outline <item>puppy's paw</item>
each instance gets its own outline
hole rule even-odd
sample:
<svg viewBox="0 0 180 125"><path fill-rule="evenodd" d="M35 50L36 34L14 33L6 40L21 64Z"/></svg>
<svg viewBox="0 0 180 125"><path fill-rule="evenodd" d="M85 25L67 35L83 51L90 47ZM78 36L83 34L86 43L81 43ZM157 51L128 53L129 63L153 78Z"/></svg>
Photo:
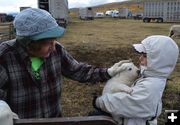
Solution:
<svg viewBox="0 0 180 125"><path fill-rule="evenodd" d="M130 94L134 91L133 90L132 88L127 88L122 91L127 92L125 93Z"/></svg>
<svg viewBox="0 0 180 125"><path fill-rule="evenodd" d="M131 95L131 94L133 91L133 89L130 89L126 92Z"/></svg>
<svg viewBox="0 0 180 125"><path fill-rule="evenodd" d="M133 91L133 89L129 87L122 87L124 88L120 87L122 88L115 88L111 89L111 93L122 92L126 92L124 93L131 94Z"/></svg>

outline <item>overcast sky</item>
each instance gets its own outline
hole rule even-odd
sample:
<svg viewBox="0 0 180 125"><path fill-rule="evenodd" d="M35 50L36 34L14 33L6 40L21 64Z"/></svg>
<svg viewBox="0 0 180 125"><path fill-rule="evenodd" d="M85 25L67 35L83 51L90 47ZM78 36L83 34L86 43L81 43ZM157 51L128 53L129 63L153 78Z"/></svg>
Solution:
<svg viewBox="0 0 180 125"><path fill-rule="evenodd" d="M0 0L0 13L18 12L19 12L19 7L27 7L25 6L37 8L37 0ZM116 2L125 1L127 0L68 0L69 4L69 8L82 7L91 6L107 3Z"/></svg>

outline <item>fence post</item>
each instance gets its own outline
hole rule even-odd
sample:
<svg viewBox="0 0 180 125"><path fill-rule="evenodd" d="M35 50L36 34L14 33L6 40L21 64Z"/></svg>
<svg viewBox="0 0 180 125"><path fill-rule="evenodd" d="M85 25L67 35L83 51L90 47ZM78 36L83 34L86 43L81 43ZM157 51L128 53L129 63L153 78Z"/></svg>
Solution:
<svg viewBox="0 0 180 125"><path fill-rule="evenodd" d="M12 30L14 30L13 25L11 22L9 25L9 39L12 39L14 35L14 31Z"/></svg>

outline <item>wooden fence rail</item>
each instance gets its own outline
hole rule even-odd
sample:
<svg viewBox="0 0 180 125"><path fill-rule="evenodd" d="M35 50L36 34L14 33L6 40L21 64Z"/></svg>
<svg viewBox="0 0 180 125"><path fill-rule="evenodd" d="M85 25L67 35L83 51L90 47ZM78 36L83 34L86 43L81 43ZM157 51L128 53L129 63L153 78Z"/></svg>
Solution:
<svg viewBox="0 0 180 125"><path fill-rule="evenodd" d="M33 119L22 119L14 120L14 125L117 125L115 121L110 117L104 116L88 116L84 117L72 117L56 118L49 118Z"/></svg>
<svg viewBox="0 0 180 125"><path fill-rule="evenodd" d="M8 40L15 38L15 34L13 24L11 23L0 23L0 42Z"/></svg>

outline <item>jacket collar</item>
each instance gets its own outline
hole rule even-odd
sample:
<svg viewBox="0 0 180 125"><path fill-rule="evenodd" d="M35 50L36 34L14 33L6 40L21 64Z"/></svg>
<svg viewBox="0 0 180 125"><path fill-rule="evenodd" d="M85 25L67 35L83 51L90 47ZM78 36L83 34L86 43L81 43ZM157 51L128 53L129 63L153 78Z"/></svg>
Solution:
<svg viewBox="0 0 180 125"><path fill-rule="evenodd" d="M9 41L8 40L7 45L13 47L19 55L21 59L25 60L29 59L29 56L27 52L26 48L25 48L22 46L20 44L16 39L14 39Z"/></svg>

